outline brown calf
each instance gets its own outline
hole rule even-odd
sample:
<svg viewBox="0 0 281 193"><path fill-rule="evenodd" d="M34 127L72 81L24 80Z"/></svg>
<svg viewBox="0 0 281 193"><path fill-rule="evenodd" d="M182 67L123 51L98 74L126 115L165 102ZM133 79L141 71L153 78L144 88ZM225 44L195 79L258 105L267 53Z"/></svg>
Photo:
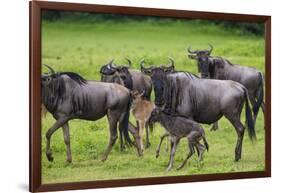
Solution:
<svg viewBox="0 0 281 193"><path fill-rule="evenodd" d="M146 147L148 147L150 146L148 132L148 120L150 117L151 112L152 112L155 107L154 103L150 101L143 99L142 95L143 96L145 92L140 93L137 91L132 91L131 94L133 100L131 108L133 116L135 117L139 131L140 141L141 150L143 151L144 147L143 146L144 128L146 128Z"/></svg>

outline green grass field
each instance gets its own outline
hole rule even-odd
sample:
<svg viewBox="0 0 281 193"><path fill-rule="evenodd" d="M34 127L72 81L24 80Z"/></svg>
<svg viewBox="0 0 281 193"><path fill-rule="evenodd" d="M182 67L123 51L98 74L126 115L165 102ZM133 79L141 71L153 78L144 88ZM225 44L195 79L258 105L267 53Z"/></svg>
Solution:
<svg viewBox="0 0 281 193"><path fill-rule="evenodd" d="M197 73L196 63L187 58L186 48L190 45L194 48L206 48L208 42L214 45L213 55L223 56L233 62L248 66L252 66L264 71L264 41L263 37L240 33L239 30L227 30L222 27L205 22L193 21L177 21L164 20L161 22L151 21L107 22L80 22L60 21L54 22L42 21L42 62L50 65L57 71L72 71L78 73L87 79L100 80L99 68L114 57L117 64L125 61L124 57L129 57L134 63L133 68L139 69L138 62L144 57L149 64L167 64L167 56L174 57L176 69ZM193 156L185 167L179 171L174 170L183 160L187 152L187 144L185 139L182 140L176 152L174 169L169 172L165 172L169 153L165 151L165 144L159 158L155 159L155 149L164 130L157 124L151 139L152 146L144 151L144 157L138 157L135 148L128 149L124 152L120 152L118 139L106 163L101 162L101 157L108 143L109 131L106 117L95 122L76 120L70 122L71 143L73 163L66 164L66 149L63 139L62 130L59 130L53 135L51 145L54 157L54 162L48 162L45 155L45 149L46 145L45 134L48 128L55 122L49 113L46 118L42 120L42 183L55 183L77 181L86 181L107 179L133 178L159 176L168 176L248 171L259 171L264 170L265 151L264 134L264 121L261 112L256 123L257 141L252 143L245 132L242 154L242 160L234 163L234 149L236 142L236 131L226 119L220 120L220 130L213 132L209 131L210 126L204 125L208 142L210 146L210 151L205 153L203 163L198 163L197 156ZM245 121L244 110L241 119ZM131 121L136 124L131 116Z"/></svg>

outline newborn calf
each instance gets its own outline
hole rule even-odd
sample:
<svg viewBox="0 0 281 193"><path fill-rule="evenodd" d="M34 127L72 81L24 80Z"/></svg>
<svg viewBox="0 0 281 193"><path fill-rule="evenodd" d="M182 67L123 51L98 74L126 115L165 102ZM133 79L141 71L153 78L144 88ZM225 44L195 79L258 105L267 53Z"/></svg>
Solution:
<svg viewBox="0 0 281 193"><path fill-rule="evenodd" d="M205 137L205 133L202 127L196 122L186 118L179 116L170 115L162 111L158 108L156 108L152 111L149 123L159 122L165 129L168 132L162 136L160 143L157 149L156 157L158 157L160 148L162 141L165 137L169 135L171 144L170 157L169 163L167 169L168 172L173 166L174 157L176 150L178 144L181 138L187 137L189 150L190 150L185 160L177 169L181 169L185 165L187 161L195 152L194 147L197 149L200 161L202 157L205 147L208 151L208 144ZM201 144L199 140L203 139L204 145Z"/></svg>

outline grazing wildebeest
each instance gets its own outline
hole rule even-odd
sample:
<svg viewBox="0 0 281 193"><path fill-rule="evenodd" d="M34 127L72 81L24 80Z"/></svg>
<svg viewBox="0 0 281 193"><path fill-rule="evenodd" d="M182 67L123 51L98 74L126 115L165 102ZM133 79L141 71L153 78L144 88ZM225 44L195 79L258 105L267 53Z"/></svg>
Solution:
<svg viewBox="0 0 281 193"><path fill-rule="evenodd" d="M101 76L101 81L104 82L114 82L122 85L131 90L137 91L140 93L144 91L145 91L144 95L144 99L149 100L150 100L150 97L152 89L152 82L150 77L142 73L138 70L130 69L129 68L132 64L132 63L129 59L125 59L128 61L128 65L121 65L115 66L113 63L114 60L112 60L108 63L102 66L100 70Z"/></svg>
<svg viewBox="0 0 281 193"><path fill-rule="evenodd" d="M263 84L264 80L263 79L263 73L252 67L241 66L237 64L233 64L229 61L221 57L214 57L210 56L213 49L213 47L211 44L209 50L196 50L192 51L189 46L188 48L189 58L197 60L198 70L201 74L201 78L207 78L225 80L232 80L240 83L245 86L248 90L249 96L252 106L254 120L254 124L255 124L259 109L261 107L265 117L264 108L264 103L263 96L264 98ZM216 123L213 128L215 130L218 128Z"/></svg>
<svg viewBox="0 0 281 193"><path fill-rule="evenodd" d="M44 65L49 69L51 73L47 75L45 74L41 76L42 102L48 111L52 114L56 121L52 127L47 131L46 136L47 141L46 150L46 155L49 161L53 161L52 152L50 146L51 137L55 131L61 127L63 128L64 139L67 149L67 161L71 162L72 160L70 144L69 127L68 122L73 119L82 119L95 121L107 115L110 128L110 137L108 146L103 156L102 161L106 160L117 138L117 125L118 123L120 134L121 148L123 148L123 135L127 143L131 144L132 143L129 136L128 129L130 106L130 93L128 89L120 85L113 83L108 83L86 80L78 74L71 72L66 72L56 73L49 65ZM138 153L141 154L141 152L137 141Z"/></svg>
<svg viewBox="0 0 281 193"><path fill-rule="evenodd" d="M211 124L219 120L224 115L232 124L236 130L238 138L235 150L235 161L241 160L242 143L245 129L243 124L241 123L240 118L244 103L246 104L245 112L247 125L249 136L251 140L255 139L255 130L253 122L252 114L249 103L249 98L247 89L244 86L237 82L229 80L217 80L201 79L195 75L187 72L179 72L167 73L160 67L153 67L145 68L142 62L141 67L142 71L150 75L152 79L156 98L155 101L155 105L162 108L169 113L179 115L195 121L199 123Z"/></svg>
<svg viewBox="0 0 281 193"><path fill-rule="evenodd" d="M168 172L173 166L174 157L176 150L178 144L181 138L186 137L188 141L189 152L186 157L184 161L177 169L181 169L185 165L187 161L195 152L194 147L197 149L200 162L202 159L203 153L206 147L207 151L209 146L206 140L205 135L204 129L198 123L194 121L181 116L176 116L168 114L164 112L159 108L155 108L152 112L148 122L152 123L155 122L159 122L165 129L167 133L166 135L170 135L170 140L171 146L169 163L167 169ZM159 155L160 147L163 140L162 136L156 152L156 157L160 156ZM201 144L199 140L203 139L204 145Z"/></svg>
<svg viewBox="0 0 281 193"><path fill-rule="evenodd" d="M148 121L149 118L151 113L155 106L153 102L143 99L144 92L140 93L137 91L131 91L132 102L131 109L132 113L136 120L138 129L139 129L140 143L141 149L143 152L144 148L143 143L144 127L146 130L146 139L150 138L148 136L149 131L148 130L149 126ZM146 140L146 147L147 149L150 145L150 144L148 140Z"/></svg>

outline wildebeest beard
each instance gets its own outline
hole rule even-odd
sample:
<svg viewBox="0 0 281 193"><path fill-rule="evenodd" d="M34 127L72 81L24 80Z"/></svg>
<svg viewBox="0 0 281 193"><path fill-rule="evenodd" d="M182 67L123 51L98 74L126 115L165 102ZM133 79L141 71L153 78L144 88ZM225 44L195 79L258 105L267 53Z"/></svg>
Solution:
<svg viewBox="0 0 281 193"><path fill-rule="evenodd" d="M161 69L154 69L153 72L152 78L154 90L155 92L155 105L161 108L166 112L175 112L175 108L173 108L174 104L173 97L174 99L174 92L173 83L168 80L167 77L166 73Z"/></svg>

